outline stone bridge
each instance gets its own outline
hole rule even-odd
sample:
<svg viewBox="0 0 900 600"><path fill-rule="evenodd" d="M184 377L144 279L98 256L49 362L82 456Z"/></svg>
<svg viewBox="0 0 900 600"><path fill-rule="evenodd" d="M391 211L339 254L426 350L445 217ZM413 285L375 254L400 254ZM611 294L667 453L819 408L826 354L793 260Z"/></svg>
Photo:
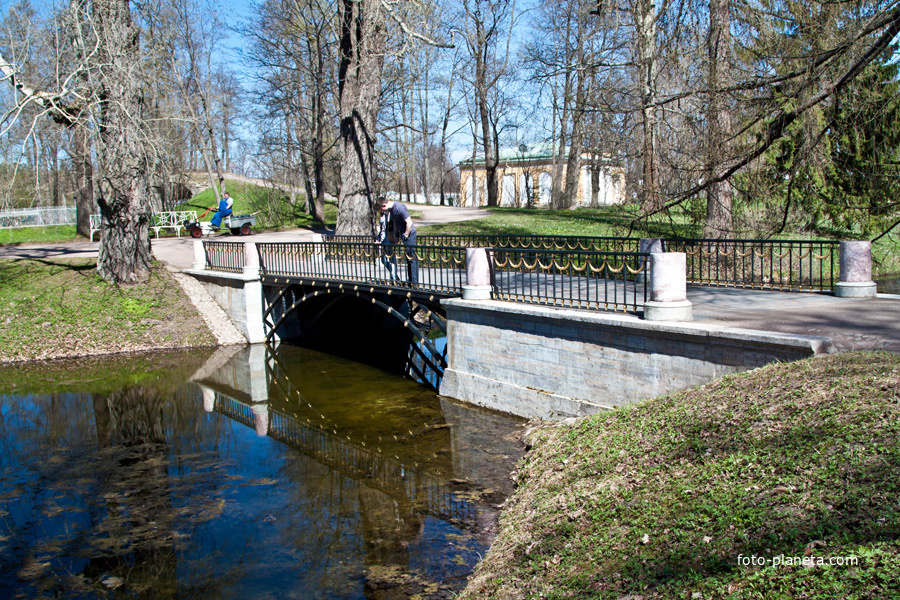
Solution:
<svg viewBox="0 0 900 600"><path fill-rule="evenodd" d="M775 301L794 296L836 299L875 297L869 242L766 242L755 240L671 240L618 238L488 237L422 236L416 250L379 246L363 238L332 238L300 243L246 243L195 241L195 262L189 273L202 281L252 343L300 339L314 331L347 348L375 335L380 344L396 338L407 346L406 373L451 397L528 417L557 418L582 415L697 385L719 376L776 361L793 360L832 350L829 338L751 330L691 322L695 307L687 291L701 289L717 303ZM419 262L419 281L392 280L384 262L396 258L401 269L412 259ZM446 346L434 341L446 334Z"/></svg>

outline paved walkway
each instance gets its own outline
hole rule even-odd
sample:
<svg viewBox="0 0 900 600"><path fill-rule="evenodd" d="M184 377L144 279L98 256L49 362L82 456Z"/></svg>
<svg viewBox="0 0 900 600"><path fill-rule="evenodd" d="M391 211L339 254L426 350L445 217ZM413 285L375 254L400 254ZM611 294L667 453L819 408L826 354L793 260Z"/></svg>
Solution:
<svg viewBox="0 0 900 600"><path fill-rule="evenodd" d="M687 297L694 305L694 322L713 324L745 329L826 337L832 338L835 349L839 351L860 350L887 350L900 353L900 295L881 294L875 299L837 298L830 294L793 293L699 287L689 287Z"/></svg>
<svg viewBox="0 0 900 600"><path fill-rule="evenodd" d="M876 299L841 299L828 294L790 293L705 287L690 287L687 298L693 303L694 321L699 323L762 331L829 337L837 350L886 350L900 353L900 295L881 294ZM0 258L92 257L97 253L98 242L75 242L36 246L0 247ZM154 255L174 269L189 269L193 260L193 239L187 236L180 238L162 238L151 243ZM415 223L423 225L473 219L485 216L485 212L480 209L415 205L414 209L423 214ZM255 242L304 241L313 240L314 232L307 230L255 233L248 237L234 237L226 233L214 237Z"/></svg>

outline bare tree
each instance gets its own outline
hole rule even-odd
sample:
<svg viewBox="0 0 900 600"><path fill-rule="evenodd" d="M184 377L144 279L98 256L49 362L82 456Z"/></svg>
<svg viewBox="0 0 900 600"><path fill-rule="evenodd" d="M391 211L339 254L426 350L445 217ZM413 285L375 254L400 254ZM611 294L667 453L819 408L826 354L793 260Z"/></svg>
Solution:
<svg viewBox="0 0 900 600"><path fill-rule="evenodd" d="M728 155L725 149L731 134L731 116L725 103L726 97L722 90L728 87L725 73L729 71L731 43L729 5L729 0L709 0L709 25L707 45L708 53L708 85L709 89L707 111L707 152L708 160L707 177L712 181L707 190L707 211L704 233L705 237L725 237L733 231L732 211L732 188L729 180L717 177L723 157Z"/></svg>
<svg viewBox="0 0 900 600"><path fill-rule="evenodd" d="M262 84L257 99L265 120L279 124L275 128L267 127L265 141L268 153L274 149L283 159L279 177L293 189L298 183L294 174L301 173L308 203L316 220L324 223L324 207L327 179L327 163L329 154L338 140L333 126L337 111L337 99L333 91L337 58L337 25L334 4L321 0L270 0L259 5L258 17L244 33L253 41L247 55L257 67Z"/></svg>
<svg viewBox="0 0 900 600"><path fill-rule="evenodd" d="M497 206L499 202L499 188L497 176L499 165L500 113L503 105L498 88L510 64L510 43L517 13L514 0L502 0L494 2L487 0L462 0L464 27L464 40L468 53L469 64L467 73L463 75L471 93L485 165L487 202L488 206Z"/></svg>

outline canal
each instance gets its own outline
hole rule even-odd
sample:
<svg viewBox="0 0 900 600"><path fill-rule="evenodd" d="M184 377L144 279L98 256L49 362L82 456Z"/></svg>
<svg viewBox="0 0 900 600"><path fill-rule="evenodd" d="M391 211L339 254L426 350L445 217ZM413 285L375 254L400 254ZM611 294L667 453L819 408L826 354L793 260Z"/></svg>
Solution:
<svg viewBox="0 0 900 600"><path fill-rule="evenodd" d="M521 420L450 401L409 380L312 350L283 345L276 350L257 346L0 367L0 597L133 598L446 598L457 592L496 534L499 508L511 490L510 472L522 454Z"/></svg>

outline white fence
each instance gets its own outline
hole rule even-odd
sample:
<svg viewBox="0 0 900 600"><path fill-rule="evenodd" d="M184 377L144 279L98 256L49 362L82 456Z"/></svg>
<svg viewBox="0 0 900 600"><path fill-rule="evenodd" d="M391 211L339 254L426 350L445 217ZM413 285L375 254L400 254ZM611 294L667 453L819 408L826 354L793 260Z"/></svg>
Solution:
<svg viewBox="0 0 900 600"><path fill-rule="evenodd" d="M64 207L62 208L35 208L0 211L0 229L11 228L36 227L62 225L76 225L76 207Z"/></svg>

